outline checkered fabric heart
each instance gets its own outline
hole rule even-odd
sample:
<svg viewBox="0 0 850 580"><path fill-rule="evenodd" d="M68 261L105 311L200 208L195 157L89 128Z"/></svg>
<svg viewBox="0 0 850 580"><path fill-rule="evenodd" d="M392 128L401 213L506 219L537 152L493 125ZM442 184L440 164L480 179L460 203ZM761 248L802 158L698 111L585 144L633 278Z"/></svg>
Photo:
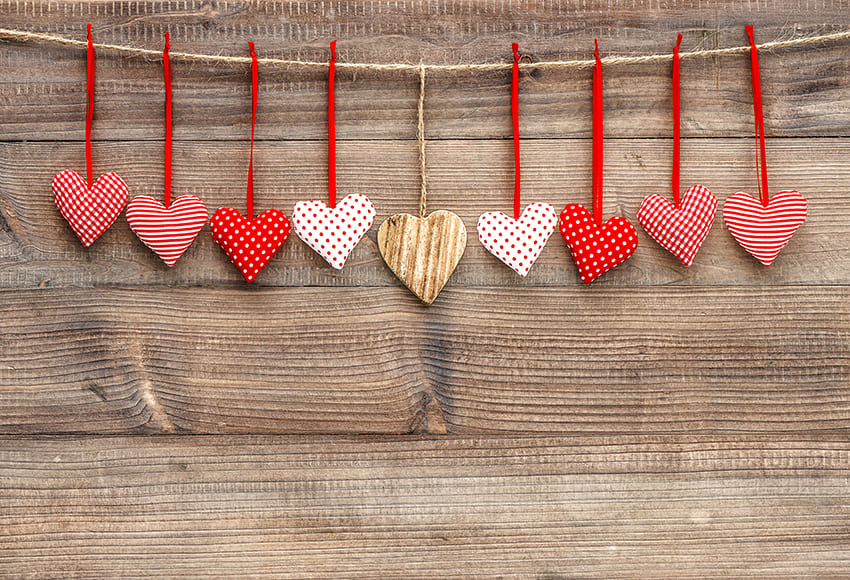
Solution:
<svg viewBox="0 0 850 580"><path fill-rule="evenodd" d="M189 195L177 197L167 209L159 200L147 195L141 195L134 198L128 205L126 215L130 227L140 240L159 256L168 266L172 266L182 255L193 241L205 224L208 216L207 208L198 197Z"/></svg>
<svg viewBox="0 0 850 580"><path fill-rule="evenodd" d="M765 266L770 266L778 255L807 217L807 202L798 191L784 191L776 194L771 198L766 206L745 192L738 192L726 199L723 208L723 217L730 232L739 244Z"/></svg>
<svg viewBox="0 0 850 580"><path fill-rule="evenodd" d="M85 247L89 247L95 240L113 224L123 210L128 198L128 189L126 183L116 174L111 172L101 175L90 188L80 174L72 170L65 170L54 176L52 183L52 191L55 203L60 212Z"/></svg>
<svg viewBox="0 0 850 580"><path fill-rule="evenodd" d="M622 217L612 217L600 227L582 204L568 204L561 213L559 226L561 233L569 247L583 282L589 284L602 274L623 262L633 254L637 246L638 240L636 232L632 224Z"/></svg>
<svg viewBox="0 0 850 580"><path fill-rule="evenodd" d="M637 214L637 219L646 232L660 245L679 259L684 266L691 266L698 251L706 238L713 223L716 211L717 199L705 186L695 185L686 191L679 205L675 206L660 195L651 195L644 199Z"/></svg>

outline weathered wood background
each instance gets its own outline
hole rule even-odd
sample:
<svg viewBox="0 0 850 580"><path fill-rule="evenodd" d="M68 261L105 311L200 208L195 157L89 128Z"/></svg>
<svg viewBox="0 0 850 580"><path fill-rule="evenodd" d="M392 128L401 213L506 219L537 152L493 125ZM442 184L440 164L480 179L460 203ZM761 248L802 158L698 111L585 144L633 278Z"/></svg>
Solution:
<svg viewBox="0 0 850 580"><path fill-rule="evenodd" d="M341 576L384 577L511 576L541 577L841 577L850 571L850 204L850 45L833 44L761 54L771 189L798 189L809 199L809 219L771 268L765 269L735 244L719 217L695 265L687 270L642 233L636 256L589 287L581 284L563 241L555 234L527 278L521 280L479 245L473 230L480 212L511 207L512 162L508 73L462 73L429 77L426 104L431 208L456 211L471 233L464 259L433 307L422 306L385 267L376 248L377 226L391 214L418 210L415 73L338 73L339 193L365 192L377 205L377 222L341 272L334 271L293 236L254 285L246 285L205 229L187 254L169 270L131 234L123 217L91 249L83 250L51 202L50 177L63 168L84 169L85 53L75 48L0 40L0 575L12 577ZM338 37L341 61L454 63L506 61L513 40L534 60L589 57L596 36L604 54L669 52L680 30L685 50L745 44L744 24L754 23L759 41L847 29L848 0L494 1L152 2L0 1L0 25L82 38L90 21L97 41L160 48L168 30L175 50L244 55L253 39L260 55L326 60L328 41ZM249 67L174 62L174 192L200 195L210 208L244 205L250 112ZM703 182L722 200L739 189L756 191L749 57L740 56L683 60L683 186ZM290 210L297 200L326 196L326 80L323 71L263 68L255 155L257 207ZM590 202L590 70L536 70L520 79L524 202ZM605 213L633 217L644 194L670 192L669 64L606 67ZM163 75L159 61L100 52L97 63L95 171L117 170L135 194L162 195Z"/></svg>

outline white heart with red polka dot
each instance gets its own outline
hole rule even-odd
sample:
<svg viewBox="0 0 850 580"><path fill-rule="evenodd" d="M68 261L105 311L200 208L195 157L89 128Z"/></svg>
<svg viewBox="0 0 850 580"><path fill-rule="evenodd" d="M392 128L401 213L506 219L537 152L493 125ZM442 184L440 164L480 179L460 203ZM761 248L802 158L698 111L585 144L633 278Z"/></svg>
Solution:
<svg viewBox="0 0 850 580"><path fill-rule="evenodd" d="M479 217L477 228L480 240L484 247L521 276L525 277L536 260L557 225L557 217L554 208L549 204L535 203L526 207L518 221L501 212L486 212Z"/></svg>
<svg viewBox="0 0 850 580"><path fill-rule="evenodd" d="M315 200L296 203L292 217L293 226L298 237L326 260L334 269L341 269L351 252L373 223L375 216L374 204L365 196L360 194L352 194L347 196L333 208L329 208L324 202Z"/></svg>

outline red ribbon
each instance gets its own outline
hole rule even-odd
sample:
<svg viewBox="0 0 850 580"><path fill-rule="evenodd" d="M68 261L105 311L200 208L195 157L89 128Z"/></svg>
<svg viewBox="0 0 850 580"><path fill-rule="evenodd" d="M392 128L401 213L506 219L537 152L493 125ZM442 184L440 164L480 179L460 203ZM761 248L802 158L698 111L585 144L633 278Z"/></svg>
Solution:
<svg viewBox="0 0 850 580"><path fill-rule="evenodd" d="M520 188L520 153L518 111L518 84L519 80L518 55L518 43L512 43L513 58L512 77L512 92L511 97L512 119L515 166L514 208L514 219L519 219L521 213Z"/></svg>
<svg viewBox="0 0 850 580"><path fill-rule="evenodd" d="M255 46L253 42L249 42L250 54L252 58L252 127L248 174L247 197L247 216L248 220L253 220L253 153L255 126L257 107L258 83L258 62L255 50Z"/></svg>
<svg viewBox="0 0 850 580"><path fill-rule="evenodd" d="M86 157L88 187L91 188L93 184L93 169L92 156L91 135L93 119L94 101L95 65L95 61L94 48L91 33L91 24L88 24L87 65L87 98L86 121L85 137Z"/></svg>
<svg viewBox="0 0 850 580"><path fill-rule="evenodd" d="M336 39L330 43L331 56L329 64L328 114L328 190L329 204L331 208L335 208L336 196L336 136L335 131L334 84L336 52Z"/></svg>
<svg viewBox="0 0 850 580"><path fill-rule="evenodd" d="M764 125L758 56L758 50L753 37L753 26L747 25L745 29L748 35L751 47L752 80L755 123L755 130L759 143L756 156L757 170L760 158L761 179L760 186L760 199L763 205L767 207L769 200L767 172L765 153L765 146Z"/></svg>
<svg viewBox="0 0 850 580"><path fill-rule="evenodd" d="M169 32L165 32L165 38L166 42L163 54L164 81L165 85L166 100L165 104L166 122L165 149L165 171L164 193L165 207L169 208L171 200L171 175L172 141L172 105L171 82L171 75L169 58L170 42Z"/></svg>
<svg viewBox="0 0 850 580"><path fill-rule="evenodd" d="M674 201L674 205L678 206L680 202L680 177L679 173L680 163L680 73L679 50L683 35L679 33L674 51L672 79L673 101L673 157L672 180L672 188Z"/></svg>
<svg viewBox="0 0 850 580"><path fill-rule="evenodd" d="M593 69L592 140L592 176L593 216L600 228L603 224L603 197L602 193L603 161L603 103L602 80L602 65L598 49L598 42L595 38L595 47L594 56L596 61Z"/></svg>

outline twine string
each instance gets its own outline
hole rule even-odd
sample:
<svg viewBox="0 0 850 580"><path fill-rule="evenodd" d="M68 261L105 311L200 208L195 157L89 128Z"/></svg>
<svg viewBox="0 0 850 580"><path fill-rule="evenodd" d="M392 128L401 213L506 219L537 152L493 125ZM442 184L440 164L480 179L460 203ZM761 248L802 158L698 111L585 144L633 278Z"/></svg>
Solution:
<svg viewBox="0 0 850 580"><path fill-rule="evenodd" d="M418 72L423 66L428 72L495 71L512 69L512 63L476 63L452 65L394 63L341 63L336 63L337 68L351 70L396 71ZM4 28L0 28L0 37L29 41L45 42L81 48L87 48L87 42L51 34ZM772 50L842 40L850 38L850 30L833 33L767 42L755 46L759 50ZM171 58L187 61L244 64L251 64L251 57L176 52L171 52ZM661 54L626 56L607 56L601 60L604 65L640 64L673 61L674 54ZM519 64L520 69L591 68L595 63L595 59L569 60L545 61ZM697 50L681 53L679 58L709 57L733 55L751 52L752 47L748 45L715 49ZM261 65L328 69L329 62L263 58L258 61ZM124 45L94 43L94 48L106 51L120 52L124 54L157 57L162 53L156 50Z"/></svg>
<svg viewBox="0 0 850 580"><path fill-rule="evenodd" d="M425 137L424 118L425 74L426 76L426 70L424 65L420 65L420 78L418 106L418 121L417 136L421 178L419 211L420 217L425 218L427 210L427 186Z"/></svg>

